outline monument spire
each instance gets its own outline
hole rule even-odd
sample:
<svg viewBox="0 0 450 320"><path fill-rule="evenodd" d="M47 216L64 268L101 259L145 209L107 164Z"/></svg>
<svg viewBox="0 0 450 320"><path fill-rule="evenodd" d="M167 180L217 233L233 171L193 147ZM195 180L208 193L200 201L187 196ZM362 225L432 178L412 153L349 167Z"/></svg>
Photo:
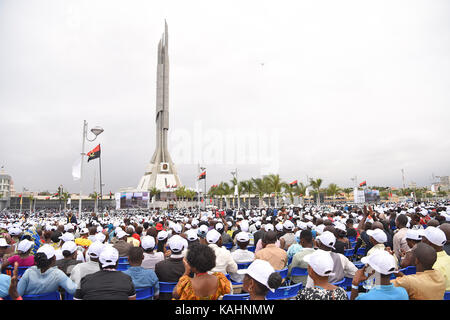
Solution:
<svg viewBox="0 0 450 320"><path fill-rule="evenodd" d="M156 148L151 160L147 167L144 175L140 181L137 189L147 191L154 187L158 188L162 193L172 191L174 186L180 187L181 183L174 164L169 154L167 145L169 125L169 66L168 43L168 26L165 20L165 30L158 44L157 61L156 108L156 115L155 119L156 125Z"/></svg>

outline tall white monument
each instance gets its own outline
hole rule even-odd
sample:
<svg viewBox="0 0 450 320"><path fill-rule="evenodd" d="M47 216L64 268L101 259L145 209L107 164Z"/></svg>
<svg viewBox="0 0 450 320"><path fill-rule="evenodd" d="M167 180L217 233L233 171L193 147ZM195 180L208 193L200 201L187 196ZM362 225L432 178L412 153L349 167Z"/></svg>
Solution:
<svg viewBox="0 0 450 320"><path fill-rule="evenodd" d="M169 68L168 45L168 26L165 22L165 31L160 40L158 46L157 69L157 83L156 106L156 149L150 162L147 166L145 172L138 185L137 190L148 191L154 187L163 192L169 192L173 191L175 187L179 187L182 185L173 162L169 154L167 146L169 123Z"/></svg>

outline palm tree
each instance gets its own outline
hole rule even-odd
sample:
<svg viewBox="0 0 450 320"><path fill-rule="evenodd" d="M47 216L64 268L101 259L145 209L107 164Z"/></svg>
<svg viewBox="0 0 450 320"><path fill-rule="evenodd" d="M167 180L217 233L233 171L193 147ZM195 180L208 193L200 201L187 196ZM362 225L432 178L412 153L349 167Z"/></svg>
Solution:
<svg viewBox="0 0 450 320"><path fill-rule="evenodd" d="M250 200L251 194L252 194L254 189L254 185L252 181L253 180L244 180L246 181L242 181L241 180L240 185L242 189L242 192L246 193L248 195L249 201L248 199L248 204L247 208L250 208L251 202L251 198Z"/></svg>
<svg viewBox="0 0 450 320"><path fill-rule="evenodd" d="M282 188L283 186L284 192L288 194L291 202L292 205L294 201L294 195L296 192L296 186L291 185L288 183L283 183Z"/></svg>
<svg viewBox="0 0 450 320"><path fill-rule="evenodd" d="M67 206L67 201L70 197L69 193L67 192L63 192L61 197L64 202L64 210L66 210Z"/></svg>
<svg viewBox="0 0 450 320"><path fill-rule="evenodd" d="M220 197L220 209L222 206L222 200L224 196L225 198L226 207L228 207L228 200L227 196L233 193L234 190L231 188L229 184L225 182L221 182L217 188L218 194Z"/></svg>
<svg viewBox="0 0 450 320"><path fill-rule="evenodd" d="M233 199L232 197L233 201L233 207L235 207L235 197L234 193L235 187L238 183L237 179L235 176L232 180L230 180L231 185L232 183L232 187L231 187L233 191Z"/></svg>
<svg viewBox="0 0 450 320"><path fill-rule="evenodd" d="M319 179L314 180L310 178L309 184L314 190L317 195L317 205L320 205L320 187L322 183L322 179L318 178Z"/></svg>
<svg viewBox="0 0 450 320"><path fill-rule="evenodd" d="M155 187L154 187L150 189L150 194L151 200L153 203L153 199L156 200L156 198L154 199L154 197L158 195L160 192L160 190ZM155 204L154 202L153 209L155 209Z"/></svg>
<svg viewBox="0 0 450 320"><path fill-rule="evenodd" d="M337 194L342 190L334 183L330 183L327 189L327 194L333 196L333 202L334 204L336 194Z"/></svg>
<svg viewBox="0 0 450 320"><path fill-rule="evenodd" d="M346 195L349 199L351 193L353 190L353 188L344 188L343 191Z"/></svg>
<svg viewBox="0 0 450 320"><path fill-rule="evenodd" d="M267 188L266 181L260 178L253 178L250 180L252 180L254 187L255 190L259 197L259 207L263 206L262 205L262 199L267 190Z"/></svg>
<svg viewBox="0 0 450 320"><path fill-rule="evenodd" d="M268 189L270 193L275 193L275 207L278 207L278 195L281 191L283 184L283 182L278 174L277 175L273 174L271 174L265 177L265 178L267 182Z"/></svg>
<svg viewBox="0 0 450 320"><path fill-rule="evenodd" d="M306 192L307 186L306 186L302 183L301 182L296 186L295 190L298 195L303 198L305 196Z"/></svg>

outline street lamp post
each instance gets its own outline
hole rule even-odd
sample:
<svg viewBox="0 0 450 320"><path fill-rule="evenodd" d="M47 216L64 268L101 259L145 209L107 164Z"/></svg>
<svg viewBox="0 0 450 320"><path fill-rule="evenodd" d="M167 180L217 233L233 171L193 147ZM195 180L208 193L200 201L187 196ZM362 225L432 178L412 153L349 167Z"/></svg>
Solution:
<svg viewBox="0 0 450 320"><path fill-rule="evenodd" d="M204 199L204 208L206 211L206 192L207 194L206 189L206 177L205 175L204 182L204 197L203 195ZM206 170L206 168L204 167L200 167L200 168L202 172Z"/></svg>
<svg viewBox="0 0 450 320"><path fill-rule="evenodd" d="M238 201L237 202L237 207L239 211L240 205L240 200L239 189L238 172L237 168L236 167L235 171L231 172L232 176L233 174L233 178L236 178L236 184L235 188L237 188L237 197ZM236 189L235 190L236 192Z"/></svg>
<svg viewBox="0 0 450 320"><path fill-rule="evenodd" d="M99 135L104 131L101 127L97 126L91 129L91 131L95 136L91 141L87 136L87 132L88 124L86 120L84 120L83 128L82 149L81 156L80 177L80 186L79 207L79 216L81 216L82 206L82 192L83 172L83 165L85 153L85 141L93 142L97 137Z"/></svg>

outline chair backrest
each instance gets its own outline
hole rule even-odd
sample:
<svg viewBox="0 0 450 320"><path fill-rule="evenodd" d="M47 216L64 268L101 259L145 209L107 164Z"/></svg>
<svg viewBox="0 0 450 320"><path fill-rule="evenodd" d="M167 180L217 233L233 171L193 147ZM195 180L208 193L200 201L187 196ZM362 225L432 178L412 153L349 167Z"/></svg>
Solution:
<svg viewBox="0 0 450 320"><path fill-rule="evenodd" d="M45 294L31 295L24 295L22 296L23 300L60 300L61 298L60 293L57 291L53 291L55 292L43 293Z"/></svg>
<svg viewBox="0 0 450 320"><path fill-rule="evenodd" d="M291 272L291 276L307 276L308 274L308 270L305 268L293 267L295 268L292 268Z"/></svg>
<svg viewBox="0 0 450 320"><path fill-rule="evenodd" d="M152 287L146 287L144 288L140 288L135 290L136 292L136 300L152 300L154 295L154 288Z"/></svg>
<svg viewBox="0 0 450 320"><path fill-rule="evenodd" d="M254 246L248 246L247 249L248 250L252 252L255 252L256 247Z"/></svg>
<svg viewBox="0 0 450 320"><path fill-rule="evenodd" d="M293 285L289 286L281 287L272 292L270 290L266 297L267 300L271 300L288 299L294 297L298 294L298 292L302 287L302 283L300 283Z"/></svg>
<svg viewBox="0 0 450 320"><path fill-rule="evenodd" d="M450 291L446 291L444 295L444 300L450 300Z"/></svg>
<svg viewBox="0 0 450 320"><path fill-rule="evenodd" d="M238 265L237 263L238 269L247 269L252 262L247 262L245 263L238 263Z"/></svg>
<svg viewBox="0 0 450 320"><path fill-rule="evenodd" d="M359 249L358 247L357 254L358 255L365 256L366 252L366 248L364 247L360 247Z"/></svg>
<svg viewBox="0 0 450 320"><path fill-rule="evenodd" d="M280 274L282 279L285 279L287 277L288 273L288 268L283 268L285 269L277 270L275 271Z"/></svg>
<svg viewBox="0 0 450 320"><path fill-rule="evenodd" d="M345 249L344 251L344 255L347 257L352 257L354 253L354 249Z"/></svg>
<svg viewBox="0 0 450 320"><path fill-rule="evenodd" d="M18 267L18 278L20 279L27 269L31 267L27 266L24 266L22 267ZM10 276L12 276L14 267L12 266L8 266L4 271L4 273Z"/></svg>
<svg viewBox="0 0 450 320"><path fill-rule="evenodd" d="M354 237L348 237L349 242L355 242L356 240L356 238Z"/></svg>
<svg viewBox="0 0 450 320"><path fill-rule="evenodd" d="M159 292L162 293L172 293L173 291L173 290L177 284L177 282L159 282Z"/></svg>
<svg viewBox="0 0 450 320"><path fill-rule="evenodd" d="M292 263L293 257L294 256L292 256L288 258L288 265L290 265Z"/></svg>
<svg viewBox="0 0 450 320"><path fill-rule="evenodd" d="M346 280L344 279L346 278L343 279L340 281L333 283L332 284L336 286L340 286L344 284Z"/></svg>
<svg viewBox="0 0 450 320"><path fill-rule="evenodd" d="M234 244L231 242L230 243L226 243L222 245L227 249L230 250L232 249Z"/></svg>
<svg viewBox="0 0 450 320"><path fill-rule="evenodd" d="M72 300L74 299L73 295L69 294L66 290L65 292L64 295L64 300Z"/></svg>
<svg viewBox="0 0 450 320"><path fill-rule="evenodd" d="M354 264L358 269L362 269L364 266L364 264L362 263L354 263Z"/></svg>
<svg viewBox="0 0 450 320"><path fill-rule="evenodd" d="M119 257L119 261L118 259L119 264L122 263L128 263L128 257Z"/></svg>
<svg viewBox="0 0 450 320"><path fill-rule="evenodd" d="M247 293L243 294L227 294L223 296L222 300L248 300L250 299L250 295Z"/></svg>
<svg viewBox="0 0 450 320"><path fill-rule="evenodd" d="M128 269L129 268L129 264L127 263L119 263L117 267L117 270L120 271L124 271Z"/></svg>
<svg viewBox="0 0 450 320"><path fill-rule="evenodd" d="M230 275L229 274L225 274L226 278L229 280L232 285L237 286L238 286L243 284L243 282L235 282L232 280Z"/></svg>
<svg viewBox="0 0 450 320"><path fill-rule="evenodd" d="M406 275L416 274L416 267L414 266L409 266L405 268L398 270L400 271Z"/></svg>

